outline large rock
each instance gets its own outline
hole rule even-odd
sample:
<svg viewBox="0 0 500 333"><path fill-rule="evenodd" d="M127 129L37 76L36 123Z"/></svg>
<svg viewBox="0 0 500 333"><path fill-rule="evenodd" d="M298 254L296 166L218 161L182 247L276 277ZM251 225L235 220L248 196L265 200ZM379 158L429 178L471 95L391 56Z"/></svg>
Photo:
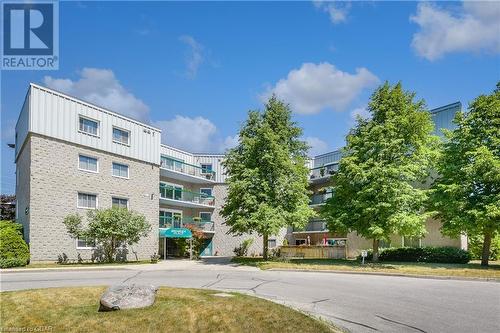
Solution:
<svg viewBox="0 0 500 333"><path fill-rule="evenodd" d="M118 285L112 286L106 290L104 294L101 297L99 311L111 311L123 309L141 308L151 306L154 302L158 288L151 285L145 285L131 284L129 285Z"/></svg>

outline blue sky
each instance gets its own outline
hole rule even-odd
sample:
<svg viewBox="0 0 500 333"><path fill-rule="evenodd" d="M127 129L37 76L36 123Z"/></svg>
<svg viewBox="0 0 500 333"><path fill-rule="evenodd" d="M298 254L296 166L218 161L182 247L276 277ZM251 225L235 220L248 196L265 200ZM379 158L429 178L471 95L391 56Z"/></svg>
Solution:
<svg viewBox="0 0 500 333"><path fill-rule="evenodd" d="M325 152L343 145L345 135L354 122L353 114L365 114L364 107L376 86L386 80L392 83L401 81L406 89L412 90L432 108L460 100L465 106L478 94L491 92L500 76L499 52L500 48L500 4L491 2L482 4L455 2L420 3L410 2L213 2L152 2L144 3L124 2L80 3L62 2L60 6L60 69L56 71L3 71L1 81L2 132L1 157L1 193L13 193L15 183L13 153L5 144L13 141L15 125L29 82L45 85L145 121L162 128L164 143L190 150L219 152L234 144L239 127L249 109L262 108L262 99L273 92L291 104L295 119L304 128L304 136L311 145L313 154Z"/></svg>

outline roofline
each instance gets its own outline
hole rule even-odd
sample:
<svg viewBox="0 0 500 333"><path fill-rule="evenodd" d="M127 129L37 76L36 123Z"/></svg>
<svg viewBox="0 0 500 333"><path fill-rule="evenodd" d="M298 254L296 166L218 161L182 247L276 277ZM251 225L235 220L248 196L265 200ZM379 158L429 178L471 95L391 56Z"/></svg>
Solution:
<svg viewBox="0 0 500 333"><path fill-rule="evenodd" d="M223 153L201 153L191 152L175 147L165 144L161 143L161 147L162 146L166 148L172 149L179 152L191 155L194 157L207 156L225 157L227 155Z"/></svg>
<svg viewBox="0 0 500 333"><path fill-rule="evenodd" d="M76 97L68 95L62 92L37 84L30 82L30 87L35 87L44 91L56 94L60 96L68 99L74 102L83 104L87 106L112 115L134 123L138 125L143 126L149 129L157 131L161 133L161 129L147 124L138 120L132 118L110 110Z"/></svg>
<svg viewBox="0 0 500 333"><path fill-rule="evenodd" d="M459 106L460 110L462 107L462 103L459 101L452 103L439 107L432 109L429 112L434 114L451 108L457 106Z"/></svg>

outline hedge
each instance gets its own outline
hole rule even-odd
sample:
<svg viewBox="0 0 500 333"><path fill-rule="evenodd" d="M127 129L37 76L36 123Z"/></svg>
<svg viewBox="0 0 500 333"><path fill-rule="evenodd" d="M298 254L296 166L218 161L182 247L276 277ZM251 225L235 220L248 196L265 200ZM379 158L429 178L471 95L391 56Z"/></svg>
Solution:
<svg viewBox="0 0 500 333"><path fill-rule="evenodd" d="M23 239L20 231L21 229L17 223L6 221L0 221L0 268L7 268L11 267L24 266L28 264L30 258L28 245L26 243Z"/></svg>
<svg viewBox="0 0 500 333"><path fill-rule="evenodd" d="M419 248L405 247L400 248L391 248L381 249L379 255L379 261L392 262L416 262L439 263L458 263L463 264L467 263L471 260L471 256L469 252L455 247L423 247ZM372 250L368 250L368 255L365 260L371 261L373 256ZM362 259L359 255L357 259Z"/></svg>

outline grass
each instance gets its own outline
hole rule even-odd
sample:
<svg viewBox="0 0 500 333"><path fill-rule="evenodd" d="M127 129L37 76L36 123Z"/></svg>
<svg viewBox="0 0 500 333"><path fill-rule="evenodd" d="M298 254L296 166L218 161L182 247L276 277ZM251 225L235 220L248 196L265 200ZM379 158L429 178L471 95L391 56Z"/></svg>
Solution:
<svg viewBox="0 0 500 333"><path fill-rule="evenodd" d="M115 266L135 264L149 264L151 260L142 260L138 261L115 262L109 263L104 262L100 263L93 263L89 262L79 263L74 263L60 264L56 262L39 262L31 263L26 266L18 267L13 267L13 269L19 269L42 268L55 268L78 267L88 267L111 266Z"/></svg>
<svg viewBox="0 0 500 333"><path fill-rule="evenodd" d="M78 288L52 288L0 293L1 313L0 331L8 331L8 328L27 328L25 331L42 327L51 327L50 332L215 332L296 332L298 327L303 332L341 332L334 327L285 306L261 299L232 292L233 297L217 297L212 295L217 291L192 289L160 288L153 306L146 308L104 312L97 311L101 294L105 291L105 287L80 287Z"/></svg>
<svg viewBox="0 0 500 333"><path fill-rule="evenodd" d="M447 277L486 278L500 279L500 261L492 261L488 268L481 267L477 260L467 264L449 264L427 263L395 262L369 263L362 265L359 261L355 260L325 259L293 259L286 261L265 261L261 258L234 258L233 261L240 264L257 267L261 269L276 269L334 271L363 272L399 274L412 276L419 275Z"/></svg>

